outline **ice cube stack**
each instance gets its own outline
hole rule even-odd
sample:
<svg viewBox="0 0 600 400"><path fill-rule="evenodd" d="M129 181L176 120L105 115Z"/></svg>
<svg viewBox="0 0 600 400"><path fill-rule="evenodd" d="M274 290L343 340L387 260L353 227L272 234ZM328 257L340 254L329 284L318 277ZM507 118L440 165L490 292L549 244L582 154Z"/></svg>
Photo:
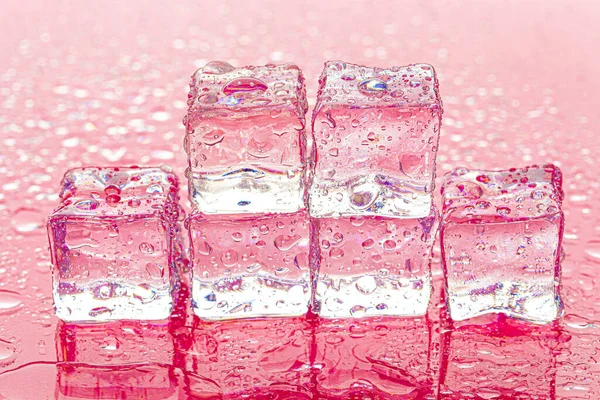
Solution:
<svg viewBox="0 0 600 400"><path fill-rule="evenodd" d="M193 269L192 302L195 313L201 318L211 320L266 316L292 316L305 314L308 310L311 294L309 259L309 220L306 208L306 168L307 162L305 124L307 105L303 75L298 67L292 64L236 68L224 62L211 62L194 74L191 81L188 102L189 109L184 122L187 131L185 145L189 160L188 176L191 200L195 208L187 221L190 238Z"/></svg>
<svg viewBox="0 0 600 400"><path fill-rule="evenodd" d="M439 220L438 214L432 201L437 147L440 129L442 109L435 72L431 66L422 64L387 69L371 68L338 61L327 62L320 79L320 88L313 116L313 130L315 151L314 172L310 188L310 210L313 226L313 246L316 276L314 310L323 317L375 316L380 315L413 316L425 314L431 292L430 260Z"/></svg>
<svg viewBox="0 0 600 400"><path fill-rule="evenodd" d="M303 315L311 308L323 318L374 316L420 316L426 313L432 289L430 262L440 218L433 201L436 157L442 114L437 78L431 65L421 64L381 69L334 61L325 63L312 120L312 135L307 137L305 126L307 103L303 74L295 64L235 68L224 62L210 62L191 77L184 147L188 155L189 194L193 209L186 221L190 239L192 309L204 320ZM48 221L53 266L54 298L57 316L66 321L105 321L117 319L159 320L169 317L180 283L178 267L182 254L178 179L169 168L90 167L68 170L61 183L60 204ZM564 217L562 211L562 174L554 164L501 171L470 171L462 167L444 176L441 239L447 307L454 321L499 312L537 323L548 323L561 315L560 262Z"/></svg>

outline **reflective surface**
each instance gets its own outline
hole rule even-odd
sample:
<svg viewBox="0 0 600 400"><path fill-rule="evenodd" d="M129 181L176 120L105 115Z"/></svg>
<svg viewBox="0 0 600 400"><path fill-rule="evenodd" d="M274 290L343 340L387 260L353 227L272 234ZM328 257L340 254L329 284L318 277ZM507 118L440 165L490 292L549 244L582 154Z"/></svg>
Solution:
<svg viewBox="0 0 600 400"><path fill-rule="evenodd" d="M366 392L385 398L460 398L476 390L482 398L595 399L600 396L597 351L600 335L600 296L596 277L600 268L600 215L597 155L600 150L598 104L600 58L594 50L600 37L597 27L600 5L592 2L504 2L427 4L308 2L284 5L273 0L261 3L191 2L175 5L162 2L83 3L5 0L0 6L3 34L0 47L0 399L162 398L234 398L250 391L256 399L292 392L289 397L362 398ZM309 105L314 106L318 78L325 60L343 59L362 64L388 66L427 61L437 70L444 110L437 162L438 186L440 175L464 164L478 170L554 162L564 171L565 258L562 264L565 314L556 325L536 327L506 319L470 320L453 327L444 317L438 243L433 268L434 297L423 320L366 320L341 322L300 319L202 324L181 307L171 322L105 327L107 333L86 327L59 324L53 313L49 253L44 221L58 201L59 181L67 168L85 165L172 165L181 179L186 165L181 119L185 114L189 76L199 67L219 57L234 65L297 62L307 79Z"/></svg>

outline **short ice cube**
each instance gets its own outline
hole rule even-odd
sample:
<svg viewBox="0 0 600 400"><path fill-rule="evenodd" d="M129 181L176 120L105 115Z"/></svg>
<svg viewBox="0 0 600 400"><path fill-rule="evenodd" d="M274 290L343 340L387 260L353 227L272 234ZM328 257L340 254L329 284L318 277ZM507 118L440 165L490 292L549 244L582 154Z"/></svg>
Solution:
<svg viewBox="0 0 600 400"><path fill-rule="evenodd" d="M177 286L176 262L181 256L178 220L178 178L165 168L110 168L92 167L68 170L64 176L60 193L60 205L49 218L48 226L53 267L53 291L56 313L59 318L68 321L102 321L120 319L132 319L155 320L169 318L172 306L172 292Z"/></svg>
<svg viewBox="0 0 600 400"><path fill-rule="evenodd" d="M439 214L433 206L428 216L421 218L387 218L375 216L330 218L314 218L312 244L316 286L314 310L322 317L328 318L374 316L420 316L426 313L432 289L430 269L431 256L439 222Z"/></svg>
<svg viewBox="0 0 600 400"><path fill-rule="evenodd" d="M561 171L554 164L499 171L470 171L461 167L445 175L442 189L443 199L443 221L440 235L446 283L446 299L451 319L461 320L489 313L501 313L538 323L548 323L560 316L562 309L560 294L560 263L564 218L561 206L563 196Z"/></svg>
<svg viewBox="0 0 600 400"><path fill-rule="evenodd" d="M306 158L305 115L307 108L304 80L301 70L294 64L255 66L236 68L224 62L210 62L194 74L191 81L188 102L189 109L184 122L187 130L185 145L189 160L188 176L191 202L203 213L295 212L305 207L305 170Z"/></svg>
<svg viewBox="0 0 600 400"><path fill-rule="evenodd" d="M426 217L430 211L435 172L435 161L441 124L442 106L438 90L438 83L434 70L430 65L418 64L388 69L366 67L338 61L327 62L320 79L320 88L312 122L316 155L310 195L311 216L322 217L337 215L375 215L395 217Z"/></svg>
<svg viewBox="0 0 600 400"><path fill-rule="evenodd" d="M297 316L307 313L311 294L309 258L309 219L306 211L287 214L231 215L214 215L194 213L187 220L192 250L193 274L192 294L194 311L201 319L214 320L267 316Z"/></svg>

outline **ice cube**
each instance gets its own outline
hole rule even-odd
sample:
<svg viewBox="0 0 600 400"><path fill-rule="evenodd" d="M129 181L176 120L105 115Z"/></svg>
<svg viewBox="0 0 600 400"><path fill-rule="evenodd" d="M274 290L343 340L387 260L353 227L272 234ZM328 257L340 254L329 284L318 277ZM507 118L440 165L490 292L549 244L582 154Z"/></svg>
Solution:
<svg viewBox="0 0 600 400"><path fill-rule="evenodd" d="M415 218L427 216L431 208L435 169L435 158L437 150L442 111L437 79L431 65L419 64L388 69L366 67L338 61L326 63L320 79L320 87L312 123L316 156L310 194L310 208L312 216L321 217L336 215L372 215Z"/></svg>
<svg viewBox="0 0 600 400"><path fill-rule="evenodd" d="M49 218L48 226L53 266L53 290L56 313L59 318L68 321L100 321L120 319L135 319L154 320L168 318L172 307L172 292L177 286L175 263L181 255L181 246L177 221L179 212L178 197L178 180L174 174L159 168L111 168L92 167L68 170L63 179L60 195L61 201L59 206Z"/></svg>
<svg viewBox="0 0 600 400"><path fill-rule="evenodd" d="M316 288L314 309L320 316L328 318L392 315L401 316L416 316L425 314L432 291L430 269L430 262L439 220L438 211L432 207L428 216L421 218L387 218L376 216L328 218L316 218L312 219L313 227L312 248L315 254L315 264Z"/></svg>
<svg viewBox="0 0 600 400"><path fill-rule="evenodd" d="M311 294L310 268L308 264L309 250L309 219L306 211L287 214L215 215L193 213L187 221L192 249L193 273L192 295L194 311L200 318L213 320L265 316L290 316L301 315L307 312Z"/></svg>
<svg viewBox="0 0 600 400"><path fill-rule="evenodd" d="M304 79L299 68L294 64L255 66L236 68L224 62L211 62L193 74L188 101L189 109L184 123L187 130L185 146L189 159L188 174L191 200L202 213L295 212L305 207L305 172L306 158L305 115L307 108Z"/></svg>
<svg viewBox="0 0 600 400"><path fill-rule="evenodd" d="M446 299L452 320L461 320L488 313L502 313L537 323L547 323L559 317L563 308L560 293L560 262L564 217L561 210L562 192L562 173L553 164L500 171L470 171L461 167L445 175L442 190L444 201L441 240L446 282Z"/></svg>

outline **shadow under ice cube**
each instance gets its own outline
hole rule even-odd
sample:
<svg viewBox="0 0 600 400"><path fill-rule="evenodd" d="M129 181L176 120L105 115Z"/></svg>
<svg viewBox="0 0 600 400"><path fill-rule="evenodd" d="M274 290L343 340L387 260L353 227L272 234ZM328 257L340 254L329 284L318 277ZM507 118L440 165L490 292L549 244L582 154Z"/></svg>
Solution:
<svg viewBox="0 0 600 400"><path fill-rule="evenodd" d="M320 87L312 122L315 149L314 174L311 186L310 201L311 216L326 217L338 215L373 215L397 217L426 217L431 209L435 170L435 164L442 113L442 105L438 90L438 81L432 66L424 64L417 64L387 69L366 67L338 61L326 62L320 81Z"/></svg>
<svg viewBox="0 0 600 400"><path fill-rule="evenodd" d="M226 63L215 61L198 70L192 77L188 99L188 112L184 122L187 131L185 145L189 160L188 175L191 201L202 213L294 212L304 207L306 154L305 117L307 106L303 75L295 64L256 66L236 68Z"/></svg>
<svg viewBox="0 0 600 400"><path fill-rule="evenodd" d="M547 323L559 317L562 311L562 302L560 296L560 263L564 218L561 208L562 198L562 175L559 169L552 165L500 171L469 171L461 167L445 176L442 191L444 199L443 222L440 233L446 280L446 298L450 315L455 321L489 313L502 313L537 323Z"/></svg>
<svg viewBox="0 0 600 400"><path fill-rule="evenodd" d="M192 294L194 311L200 318L213 320L263 316L295 316L307 313L311 294L309 258L309 221L307 212L301 211L296 213L286 214L228 215L191 214L187 221L192 249L193 273Z"/></svg>
<svg viewBox="0 0 600 400"><path fill-rule="evenodd" d="M179 212L178 197L178 181L175 175L158 168L133 168L84 168L69 170L64 176L60 193L61 203L50 217L48 226L54 270L53 277L53 290L56 313L59 318L68 321L102 321L120 319L138 319L155 320L168 318L172 308L172 290L178 284L175 263L181 253L177 220Z"/></svg>

